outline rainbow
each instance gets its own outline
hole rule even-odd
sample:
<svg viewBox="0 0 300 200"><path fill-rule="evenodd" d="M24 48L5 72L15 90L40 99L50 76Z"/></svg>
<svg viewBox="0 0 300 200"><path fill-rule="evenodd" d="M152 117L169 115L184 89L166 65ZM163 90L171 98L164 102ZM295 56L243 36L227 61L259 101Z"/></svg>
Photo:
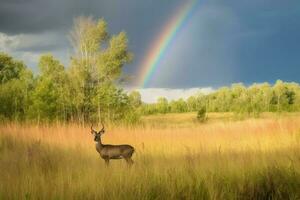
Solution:
<svg viewBox="0 0 300 200"><path fill-rule="evenodd" d="M168 22L163 31L159 35L149 50L145 57L142 61L141 65L141 69L138 74L139 79L138 80L138 87L142 88L146 87L157 70L161 61L166 53L169 47L173 42L180 31L193 15L197 9L199 0L189 0L184 2L186 3L178 9L179 10Z"/></svg>

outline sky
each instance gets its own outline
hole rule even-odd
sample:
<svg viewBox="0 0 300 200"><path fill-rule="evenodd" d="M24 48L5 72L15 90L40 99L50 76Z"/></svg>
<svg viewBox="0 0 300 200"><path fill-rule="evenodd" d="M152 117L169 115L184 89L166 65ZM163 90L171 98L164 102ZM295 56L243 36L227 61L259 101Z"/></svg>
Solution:
<svg viewBox="0 0 300 200"><path fill-rule="evenodd" d="M183 27L173 39L162 60L158 65L158 69L145 88L139 90L144 101L152 102L159 96L166 95L171 99L185 97L193 92L200 91L208 92L222 86L229 86L233 83L242 82L247 85L254 83L268 82L273 83L278 79L300 83L300 0L228 0L224 1L214 0L199 0L199 5ZM96 19L103 18L107 21L110 34L115 34L126 30L129 41L129 48L134 54L134 61L124 67L124 73L130 75L131 81L124 86L131 89L139 87L136 83L143 60L148 56L151 46L173 17L190 0L115 0L111 1L97 0L0 0L0 51L5 51L22 60L33 70L37 72L37 64L40 54L51 53L67 67L72 51L68 37L74 18L80 16L92 16Z"/></svg>

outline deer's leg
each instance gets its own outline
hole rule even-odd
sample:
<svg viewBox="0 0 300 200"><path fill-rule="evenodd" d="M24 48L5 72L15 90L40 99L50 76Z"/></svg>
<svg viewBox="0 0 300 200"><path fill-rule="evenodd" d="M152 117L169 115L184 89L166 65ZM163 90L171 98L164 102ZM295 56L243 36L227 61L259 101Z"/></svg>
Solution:
<svg viewBox="0 0 300 200"><path fill-rule="evenodd" d="M134 163L132 159L130 158L125 158L126 161L129 166L130 166Z"/></svg>
<svg viewBox="0 0 300 200"><path fill-rule="evenodd" d="M134 160L133 162L132 158L129 158L130 165L134 164Z"/></svg>
<svg viewBox="0 0 300 200"><path fill-rule="evenodd" d="M106 166L109 166L109 159L105 159L105 162Z"/></svg>

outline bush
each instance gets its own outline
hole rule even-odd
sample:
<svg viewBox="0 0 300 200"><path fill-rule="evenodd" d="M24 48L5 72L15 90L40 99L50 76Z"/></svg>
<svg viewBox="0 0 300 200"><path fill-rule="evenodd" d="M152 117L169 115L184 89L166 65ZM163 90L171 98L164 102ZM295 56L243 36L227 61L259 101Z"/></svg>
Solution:
<svg viewBox="0 0 300 200"><path fill-rule="evenodd" d="M139 123L140 121L140 114L138 112L134 111L131 111L127 113L122 121L124 124L129 125L135 125Z"/></svg>
<svg viewBox="0 0 300 200"><path fill-rule="evenodd" d="M200 122L205 122L207 119L206 113L206 109L207 108L203 107L199 110L198 109L197 116L197 120Z"/></svg>

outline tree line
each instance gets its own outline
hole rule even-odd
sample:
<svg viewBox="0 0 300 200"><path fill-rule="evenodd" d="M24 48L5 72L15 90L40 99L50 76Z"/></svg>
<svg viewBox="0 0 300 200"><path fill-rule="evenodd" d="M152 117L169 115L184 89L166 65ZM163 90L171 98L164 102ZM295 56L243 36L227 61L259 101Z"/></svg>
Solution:
<svg viewBox="0 0 300 200"><path fill-rule="evenodd" d="M70 40L72 44L74 51L70 61L70 65L66 68L51 54L42 55L39 60L38 65L39 73L35 74L21 61L16 60L6 53L0 53L0 120L32 121L41 122L64 121L74 121L83 123L104 120L116 121L125 119L129 121L136 120L137 115L131 105L130 99L126 92L118 86L124 77L122 70L123 66L132 60L133 55L128 49L128 41L125 31L115 35L110 35L107 30L107 24L103 19L95 20L90 17L80 17L74 20L74 25L70 35Z"/></svg>
<svg viewBox="0 0 300 200"><path fill-rule="evenodd" d="M131 62L133 55L128 48L128 41L125 31L115 35L108 34L107 24L103 19L95 20L90 17L80 17L75 20L70 35L70 40L74 50L68 67L63 66L52 54L41 55L38 64L39 73L35 74L21 61L17 60L5 53L0 53L0 121L19 121L50 122L54 121L87 123L105 121L133 123L138 121L139 116L160 113L177 113L197 111L220 112L232 112L244 115L258 115L262 112L300 111L300 87L298 83L289 83L278 80L273 86L267 83L255 84L247 87L242 84L234 84L230 87L223 87L210 94L205 95L200 93L190 97L186 100L182 99L170 101L163 97L159 98L156 103L150 104L142 103L140 92L134 91L129 94L120 87L122 83L126 78L122 72L123 66Z"/></svg>
<svg viewBox="0 0 300 200"><path fill-rule="evenodd" d="M300 87L298 83L292 82L284 82L278 79L274 85L270 85L269 83L253 84L251 86L247 87L241 83L234 84L230 87L224 87L220 88L214 92L206 95L200 93L196 95L192 96L185 100L183 99L174 100L169 102L166 98L162 97L158 98L157 102L152 104L143 104L140 109L142 113L146 115L160 113L179 113L197 111L204 109L209 112L233 112L239 115L252 115L257 116L263 112L293 112L300 111Z"/></svg>

